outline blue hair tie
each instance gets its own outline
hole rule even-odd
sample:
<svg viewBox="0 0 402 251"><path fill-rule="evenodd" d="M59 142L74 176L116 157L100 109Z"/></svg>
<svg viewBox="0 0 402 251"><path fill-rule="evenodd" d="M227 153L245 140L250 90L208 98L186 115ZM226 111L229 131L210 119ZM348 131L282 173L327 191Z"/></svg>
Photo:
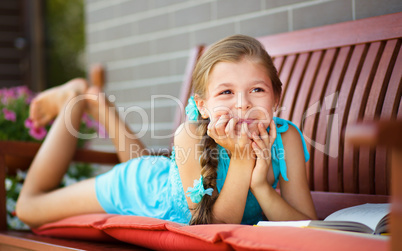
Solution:
<svg viewBox="0 0 402 251"><path fill-rule="evenodd" d="M192 121L197 121L198 119L199 114L200 114L198 109L196 105L196 103L194 99L194 96L191 96L188 100L188 104L185 109L186 115L187 115L189 120Z"/></svg>
<svg viewBox="0 0 402 251"><path fill-rule="evenodd" d="M205 189L203 183L203 177L201 174L199 180L194 180L194 182L193 187L189 187L186 192L186 196L190 198L193 203L199 203L204 195L207 195L212 196L213 188L211 188Z"/></svg>

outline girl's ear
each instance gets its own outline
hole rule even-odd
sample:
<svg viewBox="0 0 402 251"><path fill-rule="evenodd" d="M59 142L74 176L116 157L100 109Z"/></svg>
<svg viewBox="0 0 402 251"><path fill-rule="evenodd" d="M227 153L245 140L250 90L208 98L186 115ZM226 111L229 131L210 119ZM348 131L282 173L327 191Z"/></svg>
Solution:
<svg viewBox="0 0 402 251"><path fill-rule="evenodd" d="M209 115L205 106L205 101L198 96L200 95L195 94L194 97L194 99L196 103L198 109L200 113L202 118L206 119L210 116Z"/></svg>

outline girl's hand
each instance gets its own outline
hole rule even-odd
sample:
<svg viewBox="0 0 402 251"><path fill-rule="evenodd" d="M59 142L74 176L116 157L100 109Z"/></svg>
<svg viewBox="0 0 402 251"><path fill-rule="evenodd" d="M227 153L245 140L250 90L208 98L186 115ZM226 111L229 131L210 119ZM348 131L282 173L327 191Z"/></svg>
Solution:
<svg viewBox="0 0 402 251"><path fill-rule="evenodd" d="M248 135L249 132L247 123L242 123L240 131L236 131L236 125L239 120L226 114L219 117L219 119L210 122L208 126L207 134L214 139L216 143L220 145L229 151L232 159L237 158L242 158L253 159L253 155L251 147L251 143L252 141Z"/></svg>
<svg viewBox="0 0 402 251"><path fill-rule="evenodd" d="M258 128L259 134L253 133L253 138L252 147L254 152L256 156L256 163L252 175L250 187L253 190L257 189L260 187L273 184L268 184L268 173L272 168L271 153L272 145L276 138L276 128L275 124L273 120L271 120L270 125L270 130L269 135L261 122L258 124Z"/></svg>

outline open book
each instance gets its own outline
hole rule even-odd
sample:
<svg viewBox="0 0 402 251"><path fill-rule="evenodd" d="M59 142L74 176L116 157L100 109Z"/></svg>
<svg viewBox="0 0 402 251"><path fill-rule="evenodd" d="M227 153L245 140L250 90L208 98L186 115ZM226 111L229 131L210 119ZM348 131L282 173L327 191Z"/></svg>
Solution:
<svg viewBox="0 0 402 251"><path fill-rule="evenodd" d="M390 205L389 203L381 204L371 204L370 203L342 209L333 213L322 221L318 220L298 221L260 221L256 226L287 226L304 227L321 228L365 233L374 234L383 234L389 232L389 219Z"/></svg>

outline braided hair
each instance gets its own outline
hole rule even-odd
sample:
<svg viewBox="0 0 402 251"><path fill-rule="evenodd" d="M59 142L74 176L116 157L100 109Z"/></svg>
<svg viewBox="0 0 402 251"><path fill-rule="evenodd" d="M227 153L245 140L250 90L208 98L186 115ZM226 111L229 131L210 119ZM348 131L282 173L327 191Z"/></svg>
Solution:
<svg viewBox="0 0 402 251"><path fill-rule="evenodd" d="M282 89L282 84L278 76L277 71L270 56L259 41L251 37L243 35L234 35L221 40L210 47L199 59L192 76L193 92L201 99L205 100L207 91L209 75L212 72L215 65L220 62L238 62L245 58L262 65L267 71L267 73L271 80L275 97L280 97ZM208 224L212 223L213 216L212 209L214 204L218 197L216 190L216 185L218 161L218 153L217 144L212 137L207 136L207 127L210 119L203 118L199 114L197 131L202 137L200 147L202 152L200 157L201 173L203 177L203 184L205 189L212 188L215 192L210 196L203 196L201 200L197 205L192 216L190 223L191 225L200 224Z"/></svg>

